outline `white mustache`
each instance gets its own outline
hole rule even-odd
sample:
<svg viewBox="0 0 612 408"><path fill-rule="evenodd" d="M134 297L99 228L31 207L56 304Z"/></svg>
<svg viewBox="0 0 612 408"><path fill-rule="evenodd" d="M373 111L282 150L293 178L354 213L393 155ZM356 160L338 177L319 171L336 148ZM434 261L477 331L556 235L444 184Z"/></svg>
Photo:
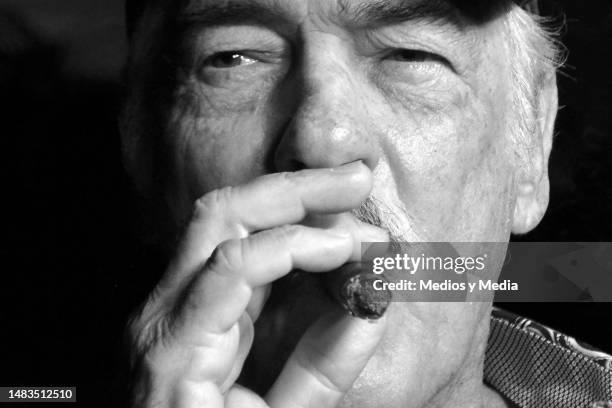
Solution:
<svg viewBox="0 0 612 408"><path fill-rule="evenodd" d="M351 211L354 216L361 221L387 230L389 233L390 242L408 242L413 241L415 237L408 234L411 231L409 218L404 207L401 203L386 202L374 196L370 196L366 200L359 208Z"/></svg>

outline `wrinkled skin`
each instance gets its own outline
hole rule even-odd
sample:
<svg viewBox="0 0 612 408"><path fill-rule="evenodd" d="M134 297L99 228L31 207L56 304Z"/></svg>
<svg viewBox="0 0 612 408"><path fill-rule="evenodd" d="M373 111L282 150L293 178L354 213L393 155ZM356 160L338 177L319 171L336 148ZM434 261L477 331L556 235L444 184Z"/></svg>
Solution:
<svg viewBox="0 0 612 408"><path fill-rule="evenodd" d="M421 19L402 22L350 23L351 7L342 13L334 0L283 0L276 2L284 12L282 21L259 23L247 22L189 29L181 38L184 47L177 58L179 80L171 95L163 139L167 158L162 187L172 225L182 225L190 218L194 201L212 190L245 184L258 176L277 172L336 167L359 160L372 172L371 185L365 187L371 196L392 206L401 225L401 235L393 238L408 241L478 241L507 242L511 232L525 232L537 224L547 206L548 194L546 167L557 101L554 80L542 85L540 122L535 128L531 161L541 164L527 173L511 134L516 117L512 105L513 87L504 28L499 17L475 25L462 18L459 26L440 20ZM375 352L341 403L342 407L503 406L501 398L482 384L482 360L487 337L490 303L403 303L392 305L387 314L386 330ZM335 307L308 274L297 284L284 285L256 322L252 358L243 369L244 381L259 391L269 387L300 336L317 316ZM223 1L190 2L186 11ZM138 152L129 153L133 168L141 159ZM145 165L139 174L148 175ZM160 18L152 12L151 21Z"/></svg>

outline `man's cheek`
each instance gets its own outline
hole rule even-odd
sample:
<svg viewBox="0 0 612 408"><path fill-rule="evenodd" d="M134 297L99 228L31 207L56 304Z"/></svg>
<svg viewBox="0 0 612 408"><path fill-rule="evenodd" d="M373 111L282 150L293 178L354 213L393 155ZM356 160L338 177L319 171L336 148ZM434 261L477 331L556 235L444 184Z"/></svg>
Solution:
<svg viewBox="0 0 612 408"><path fill-rule="evenodd" d="M473 236L482 235L480 226L469 225L477 216L482 222L486 211L483 206L488 205L500 198L504 174L508 174L503 146L504 134L490 123L495 121L483 105L462 106L462 109L456 105L449 109L422 116L414 115L404 122L409 125L401 131L394 130L393 147L386 149L402 202L415 219L427 220L431 235L443 240L467 238L469 233ZM487 220L496 225L497 220Z"/></svg>
<svg viewBox="0 0 612 408"><path fill-rule="evenodd" d="M429 172L437 174L441 181L448 178L462 184L466 183L466 178L475 173L489 170L488 164L495 161L501 166L506 160L503 154L505 141L507 137L502 126L497 125L502 121L492 111L491 107L474 98L463 97L460 103L454 103L431 119L432 126L427 139L429 154L428 160L422 161L421 165Z"/></svg>
<svg viewBox="0 0 612 408"><path fill-rule="evenodd" d="M242 116L228 116L220 118L211 118L198 121L196 133L186 149L189 156L188 161L195 164L195 173L200 177L205 177L210 181L214 182L214 188L244 183L265 172L264 159L267 149L266 142L265 127L259 115L251 114L246 114Z"/></svg>
<svg viewBox="0 0 612 408"><path fill-rule="evenodd" d="M511 168L504 163L504 158L488 151L478 161L477 157L454 169L447 167L447 172L425 181L417 187L422 192L415 204L417 208L415 210L421 219L428 219L435 226L442 240L468 241L488 240L492 241L505 240L508 233L507 222L510 210L509 203L513 176Z"/></svg>
<svg viewBox="0 0 612 408"><path fill-rule="evenodd" d="M232 104L233 109L221 109L222 103L217 99L205 97L200 94L193 94L190 98L175 106L171 121L168 126L167 142L172 151L175 184L184 186L184 194L188 195L188 200L195 199L208 191L230 185L240 184L264 172L263 168L266 145L264 107L259 106L254 102L245 103L239 109L237 104Z"/></svg>
<svg viewBox="0 0 612 408"><path fill-rule="evenodd" d="M269 103L270 97L274 92L275 82L273 78L263 78L259 80L223 86L213 86L198 80L197 76L191 75L177 89L173 102L173 108L180 113L189 116L201 118L218 117L223 117L227 118L233 115L240 115L252 113L259 111Z"/></svg>
<svg viewBox="0 0 612 408"><path fill-rule="evenodd" d="M403 126L391 130L388 134L390 139L386 144L386 152L390 157L390 161L395 171L401 173L401 179L405 181L427 179L429 183L438 184L448 184L455 181L458 175L466 169L471 168L480 160L480 152L485 148L481 145L487 142L482 139L482 126L478 123L466 120L466 116L452 115L445 111L426 113L420 112L412 113L403 120Z"/></svg>

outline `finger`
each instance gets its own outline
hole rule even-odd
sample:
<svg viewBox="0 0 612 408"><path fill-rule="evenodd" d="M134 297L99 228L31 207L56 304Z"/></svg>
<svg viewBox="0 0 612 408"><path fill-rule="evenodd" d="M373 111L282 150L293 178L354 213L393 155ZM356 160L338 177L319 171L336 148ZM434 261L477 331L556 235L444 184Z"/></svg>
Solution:
<svg viewBox="0 0 612 408"><path fill-rule="evenodd" d="M254 322L257 320L271 292L271 288L270 284L265 286L257 287L253 288L251 299L248 304L246 312Z"/></svg>
<svg viewBox="0 0 612 408"><path fill-rule="evenodd" d="M254 329L253 322L248 314L243 314L239 320L238 325L240 337L238 344L238 348L236 352L236 356L234 360L233 365L228 375L225 380L220 386L221 393L225 393L234 384L241 372L244 362L246 359L251 348L254 336Z"/></svg>
<svg viewBox="0 0 612 408"><path fill-rule="evenodd" d="M381 228L362 222L350 213L340 213L342 214L308 216L302 223L302 225L326 229L332 232L338 231L339 234L348 234L352 236L353 244L353 249L352 254L347 262L360 262L362 253L362 243L379 242L383 242L388 241L388 232ZM253 290L252 298L246 310L255 322L261 311L270 292L270 286L258 287Z"/></svg>
<svg viewBox="0 0 612 408"><path fill-rule="evenodd" d="M339 267L350 258L353 246L350 235L295 225L291 225L264 231L240 240L232 240L222 243L211 257L203 271L191 283L175 317L175 329L190 332L181 334L187 336L199 336L202 331L214 334L226 333L245 311L251 299L253 288L266 285L297 268L310 272L324 272Z"/></svg>
<svg viewBox="0 0 612 408"><path fill-rule="evenodd" d="M263 399L256 394L252 391L246 388L236 384L230 390L227 394L225 401L225 408L269 408Z"/></svg>
<svg viewBox="0 0 612 408"><path fill-rule="evenodd" d="M361 246L374 242L381 243L389 242L389 234L387 230L362 221L355 217L352 213L346 213L323 215L316 214L308 216L301 224L313 227L328 229L334 231L346 231L353 237L354 247L351 262L358 262L362 260L361 255L366 249Z"/></svg>
<svg viewBox="0 0 612 408"><path fill-rule="evenodd" d="M321 320L308 330L287 362L279 377L265 398L271 408L294 407L326 408L336 406L362 371L378 345L384 333L386 321L385 317L375 322L371 322L338 314L333 314Z"/></svg>
<svg viewBox="0 0 612 408"><path fill-rule="evenodd" d="M299 222L309 213L330 213L347 211L356 207L368 197L372 182L370 170L359 161L332 169L312 169L291 173L275 173L258 178L243 186L227 188L213 191L197 201L192 218L177 252L179 254L173 261L166 275L160 284L161 288L173 289L185 279L185 275L199 269L218 244L228 239L243 238L253 231L258 231Z"/></svg>
<svg viewBox="0 0 612 408"><path fill-rule="evenodd" d="M240 320L241 334L244 329L244 336L251 337L244 342L243 350L239 351L239 355L235 364L238 369L230 376L232 379L219 387L215 381L204 381L204 382L185 380L179 380L177 384L174 388L168 402L173 408L268 408L263 399L251 391L243 387L236 384L232 385L238 376L252 340L253 332L252 324L247 317Z"/></svg>
<svg viewBox="0 0 612 408"><path fill-rule="evenodd" d="M198 383L190 381L180 381L173 389L168 402L168 406L175 408L224 408L224 398L216 384L212 382Z"/></svg>
<svg viewBox="0 0 612 408"><path fill-rule="evenodd" d="M263 399L252 391L237 384L233 385L228 392L224 396L220 389L213 382L199 383L185 381L179 384L174 390L169 402L169 406L176 408L269 408Z"/></svg>

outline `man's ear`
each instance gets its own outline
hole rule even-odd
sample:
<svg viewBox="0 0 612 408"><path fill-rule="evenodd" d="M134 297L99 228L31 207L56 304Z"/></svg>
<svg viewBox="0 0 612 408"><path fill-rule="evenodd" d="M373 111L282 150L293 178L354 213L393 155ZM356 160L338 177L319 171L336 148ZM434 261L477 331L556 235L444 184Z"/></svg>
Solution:
<svg viewBox="0 0 612 408"><path fill-rule="evenodd" d="M549 189L548 164L551 150L554 131L554 126L558 108L558 97L555 73L547 76L540 90L538 102L538 115L534 138L534 148L531 153L532 166L529 172L524 173L518 181L513 218L512 233L517 234L526 233L535 228L544 216L549 202Z"/></svg>

